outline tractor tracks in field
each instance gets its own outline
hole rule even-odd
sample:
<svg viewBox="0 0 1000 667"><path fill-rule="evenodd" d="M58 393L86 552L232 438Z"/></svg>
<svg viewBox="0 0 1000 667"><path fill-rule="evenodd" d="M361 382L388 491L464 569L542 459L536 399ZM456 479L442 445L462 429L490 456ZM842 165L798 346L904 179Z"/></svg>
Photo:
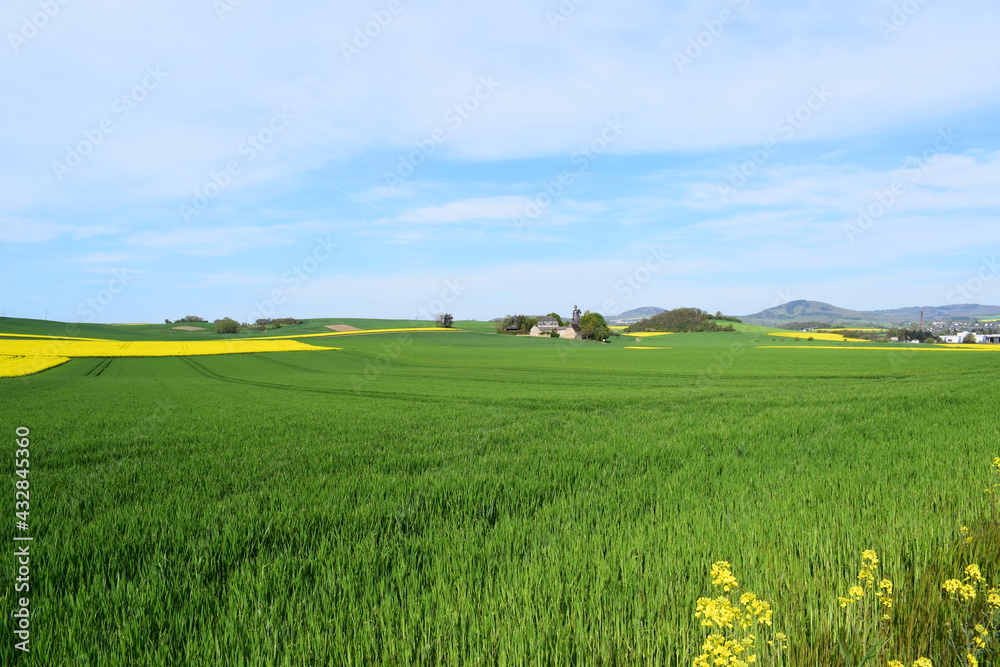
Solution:
<svg viewBox="0 0 1000 667"><path fill-rule="evenodd" d="M209 379L238 385L309 394L316 394L357 398L359 397L435 405L476 405L491 408L496 406L496 399L492 397L464 395L460 396L452 394L442 395L424 394L401 391L379 391L357 388L325 387L294 385L232 377L217 373L189 356L177 357L198 374ZM556 408L549 401L536 399L508 399L507 404L528 411L548 411Z"/></svg>
<svg viewBox="0 0 1000 667"><path fill-rule="evenodd" d="M410 394L324 387L318 387L298 386L265 381L236 378L222 375L213 371L190 357L178 357L200 375L214 380L247 386L254 386L264 388L305 393L313 393L330 395L361 396L399 400L411 402L440 403L443 399L427 396L422 396Z"/></svg>
<svg viewBox="0 0 1000 667"><path fill-rule="evenodd" d="M86 373L86 377L98 377L111 365L113 358L101 358L97 364Z"/></svg>
<svg viewBox="0 0 1000 667"><path fill-rule="evenodd" d="M304 372L324 374L330 373L330 371L325 371L317 369L305 367L283 361L278 360L263 354L255 354L252 355L255 359L288 368Z"/></svg>

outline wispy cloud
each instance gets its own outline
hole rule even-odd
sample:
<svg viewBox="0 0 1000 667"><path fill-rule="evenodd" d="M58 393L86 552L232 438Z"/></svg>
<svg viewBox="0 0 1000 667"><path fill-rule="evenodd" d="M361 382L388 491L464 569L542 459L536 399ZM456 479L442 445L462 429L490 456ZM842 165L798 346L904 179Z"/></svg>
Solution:
<svg viewBox="0 0 1000 667"><path fill-rule="evenodd" d="M504 286L482 290L474 308L496 314L512 302L548 304L539 284L557 300L586 297L604 284L578 278L616 271L634 249L661 242L672 246L681 271L648 283L644 298L739 312L742 301L771 303L776 286L795 286L803 298L826 295L850 307L855 299L900 298L965 263L974 265L985 244L996 244L1000 172L999 89L985 73L1000 68L994 33L1000 14L996 2L922 3L918 12L886 30L896 0L780 5L729 0L715 6L696 3L580 3L554 23L546 11L559 3L408 3L363 49L344 57L372 8L307 0L295 7L234 2L221 20L212 3L131 8L106 0L66 4L33 36L8 47L0 72L19 98L0 124L0 272L11 310L41 303L72 315L75 302L54 286L73 285L113 266L141 266L150 273L119 302L149 309L128 318L158 320L159 309L183 310L172 281L185 274L185 301L217 307L243 297L257 275L280 274L318 234L337 233L342 246L334 261L359 310L367 302L377 314L405 316L406 302L387 298L387 281L430 285L435 270L468 269ZM0 9L0 20L14 32L39 9L35 0L14 0ZM300 308L338 309L320 291L296 294ZM701 35L723 8L736 9L736 18L717 34ZM602 128L615 117L628 127L614 141L599 145ZM850 239L843 229L871 208L874 221ZM898 283L874 291L836 271ZM525 228L510 224L531 202L539 209ZM295 116L280 132L270 125L278 109ZM959 138L939 150L937 132L950 127ZM924 159L929 149L937 152L914 180L911 159ZM180 207L204 201L196 216L183 218ZM680 70L674 56L701 50ZM475 94L485 78L498 84L487 94ZM976 298L1000 300L992 284ZM545 280L509 277L533 270ZM63 175L54 164L77 164Z"/></svg>
<svg viewBox="0 0 1000 667"><path fill-rule="evenodd" d="M452 202L443 205L418 208L406 211L395 218L396 222L426 224L441 224L471 222L486 220L508 220L523 209L528 200L519 196L504 196L500 197L479 198Z"/></svg>
<svg viewBox="0 0 1000 667"><path fill-rule="evenodd" d="M303 232L317 232L323 229L320 223L307 222L298 224L261 226L239 226L219 228L189 227L182 227L159 231L149 231L132 234L123 240L126 245L167 250L181 254L203 257L223 257L235 255L246 251L291 244L297 242Z"/></svg>

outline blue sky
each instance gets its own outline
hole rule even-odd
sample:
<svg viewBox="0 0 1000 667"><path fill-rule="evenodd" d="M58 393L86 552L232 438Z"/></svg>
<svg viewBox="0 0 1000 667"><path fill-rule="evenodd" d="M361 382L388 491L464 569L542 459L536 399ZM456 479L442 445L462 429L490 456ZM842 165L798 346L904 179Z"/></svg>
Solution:
<svg viewBox="0 0 1000 667"><path fill-rule="evenodd" d="M446 310L460 319L486 319L512 312L568 314L574 304L610 315L642 305L693 306L739 315L805 297L859 310L965 302L1000 303L995 254L1000 234L1000 144L997 131L1000 5L985 1L946 3L936 0L765 3L753 0L606 3L594 0L489 3L303 2L284 7L252 0L200 0L175 7L63 0L10 1L0 11L0 69L7 93L0 111L0 307L9 316L104 322L154 322L186 316L411 317Z"/></svg>

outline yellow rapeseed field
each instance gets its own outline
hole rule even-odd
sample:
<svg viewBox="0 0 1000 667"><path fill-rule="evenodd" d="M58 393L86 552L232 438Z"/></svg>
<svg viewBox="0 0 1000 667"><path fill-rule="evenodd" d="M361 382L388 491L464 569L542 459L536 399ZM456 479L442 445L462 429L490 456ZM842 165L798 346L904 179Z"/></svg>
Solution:
<svg viewBox="0 0 1000 667"><path fill-rule="evenodd" d="M59 356L19 356L0 354L0 377L16 377L34 374L61 364L71 360L67 357Z"/></svg>
<svg viewBox="0 0 1000 667"><path fill-rule="evenodd" d="M777 332L769 333L770 336L783 337L799 338L804 340L811 337L815 340L824 341L834 341L841 342L845 341L856 342L870 342L863 339L847 338L839 334L815 332L802 332L791 331L787 332Z"/></svg>
<svg viewBox="0 0 1000 667"><path fill-rule="evenodd" d="M669 335L674 332L636 332L634 333L623 333L622 336L647 337Z"/></svg>
<svg viewBox="0 0 1000 667"><path fill-rule="evenodd" d="M810 345L806 346L784 345L757 346L758 349L828 349L847 350L871 350L892 351L896 350L905 351L938 351L961 350L984 351L1000 351L1000 345L980 344L950 344L946 346L914 345L904 347L888 346L822 346Z"/></svg>
<svg viewBox="0 0 1000 667"><path fill-rule="evenodd" d="M871 328L853 327L848 328L826 328L818 330L819 331L827 332L850 331L870 331L874 332L887 331L887 329L883 328Z"/></svg>
<svg viewBox="0 0 1000 667"><path fill-rule="evenodd" d="M349 332L336 332L241 339L181 341L120 341L62 336L0 333L0 377L13 377L35 373L60 364L74 358L194 356L270 352L339 350L339 348L312 345L292 339L378 333L394 333L428 331L455 331L449 328L430 327L425 328L372 329Z"/></svg>
<svg viewBox="0 0 1000 667"><path fill-rule="evenodd" d="M96 341L101 339L78 337L41 335L27 334L0 333L0 341L3 338L26 338L33 339L56 340L67 340L90 341Z"/></svg>
<svg viewBox="0 0 1000 667"><path fill-rule="evenodd" d="M19 356L61 356L73 358L82 357L150 357L207 355L314 350L329 350L337 348L320 347L289 340L272 340L239 339L235 340L200 341L130 341L12 340L0 340L0 354Z"/></svg>
<svg viewBox="0 0 1000 667"><path fill-rule="evenodd" d="M450 332L461 331L453 328L433 327L426 327L424 328L400 328L378 329L367 329L355 331L345 331L341 332L335 331L319 333L266 337L261 338L258 340L273 340L305 338L337 336L344 336L364 334L383 333L427 332L428 331L440 332L441 331Z"/></svg>

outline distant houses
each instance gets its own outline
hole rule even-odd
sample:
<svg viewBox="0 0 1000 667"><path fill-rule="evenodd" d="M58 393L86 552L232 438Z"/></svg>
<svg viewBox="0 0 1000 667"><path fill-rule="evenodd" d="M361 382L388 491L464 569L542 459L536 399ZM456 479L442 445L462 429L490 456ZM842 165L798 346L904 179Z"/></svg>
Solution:
<svg viewBox="0 0 1000 667"><path fill-rule="evenodd" d="M979 334L966 331L964 331L951 335L944 335L939 337L942 343L956 344L963 343L967 336L971 335L975 337L977 343L983 344L987 343L996 344L1000 344L1000 334Z"/></svg>

